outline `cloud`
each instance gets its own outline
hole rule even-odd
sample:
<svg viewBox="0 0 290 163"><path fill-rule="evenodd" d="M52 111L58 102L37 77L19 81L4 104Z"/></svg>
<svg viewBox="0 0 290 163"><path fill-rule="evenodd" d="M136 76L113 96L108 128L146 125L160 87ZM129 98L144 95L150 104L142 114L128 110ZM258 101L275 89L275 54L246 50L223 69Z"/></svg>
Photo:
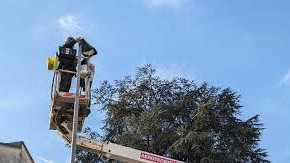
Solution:
<svg viewBox="0 0 290 163"><path fill-rule="evenodd" d="M76 15L66 15L58 18L57 23L58 27L61 31L63 33L69 35L76 33L83 33L85 31L85 27L81 21L81 17Z"/></svg>
<svg viewBox="0 0 290 163"><path fill-rule="evenodd" d="M288 71L282 78L279 83L279 85L283 87L287 87L290 86L290 70L288 70Z"/></svg>
<svg viewBox="0 0 290 163"><path fill-rule="evenodd" d="M33 39L37 40L37 41L45 39L49 38L47 37L61 36L62 38L70 36L76 37L78 36L82 36L82 37L89 34L95 27L95 22L94 24L90 18L90 17L78 13L76 14L66 14L51 18L44 22L37 24L33 27L31 32L33 35ZM43 37L39 37L40 34Z"/></svg>
<svg viewBox="0 0 290 163"><path fill-rule="evenodd" d="M181 66L177 67L168 68L162 67L158 67L156 68L157 72L157 75L162 79L168 79L170 80L176 77L181 77L191 80L195 80L196 78L196 77L193 73L189 72L187 72L183 66Z"/></svg>
<svg viewBox="0 0 290 163"><path fill-rule="evenodd" d="M190 71L188 71L193 69L189 69L189 65L185 64L181 64L177 65L174 64L170 65L164 65L156 61L156 60L146 56L142 56L144 57L141 59L132 66L132 70L135 70L136 67L142 67L148 64L151 64L156 70L156 75L162 79L168 80L172 80L173 78L178 77L185 78L189 80L197 80L197 76L195 72ZM135 72L131 72L132 74Z"/></svg>
<svg viewBox="0 0 290 163"><path fill-rule="evenodd" d="M150 7L155 8L166 7L175 8L179 8L183 3L187 1L188 0L144 0Z"/></svg>
<svg viewBox="0 0 290 163"><path fill-rule="evenodd" d="M42 162L47 163L54 163L54 161L46 159L46 158L40 156L36 156L37 159Z"/></svg>

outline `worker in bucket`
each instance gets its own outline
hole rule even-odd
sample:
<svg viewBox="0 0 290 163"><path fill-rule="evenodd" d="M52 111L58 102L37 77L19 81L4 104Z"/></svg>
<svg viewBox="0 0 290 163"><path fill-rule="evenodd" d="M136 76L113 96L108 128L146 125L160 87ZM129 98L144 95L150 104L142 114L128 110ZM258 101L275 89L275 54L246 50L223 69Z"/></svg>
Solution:
<svg viewBox="0 0 290 163"><path fill-rule="evenodd" d="M77 61L76 54L73 49L76 42L77 43L78 42L82 48L82 55L87 58L89 58L97 54L96 48L92 47L89 43L88 44L84 38L78 37L74 39L73 37L68 37L65 42L61 47L64 48L71 49L68 51L73 51L68 54L66 54L66 51L64 55L60 54L59 55L59 61L60 63L58 69L68 70L69 71L76 72ZM75 74L66 72L61 72L61 79L59 87L59 91L64 92L69 92L71 86L71 82L73 77ZM81 86L82 88L82 83Z"/></svg>
<svg viewBox="0 0 290 163"><path fill-rule="evenodd" d="M90 58L95 55L98 54L97 50L92 46L84 39L83 38L79 38L79 42L82 47L82 54L85 58L81 61L81 65L86 65L88 68L90 73L89 74L89 79L88 83L90 86L91 87L95 70L94 65L90 63L89 62ZM80 86L83 91L85 91L85 79L81 77L80 82Z"/></svg>
<svg viewBox="0 0 290 163"><path fill-rule="evenodd" d="M67 54L67 53L60 52L58 55L59 59L59 62L58 69L66 70L74 72L76 72L77 61L76 54L72 53ZM64 92L69 92L71 86L71 82L73 77L75 74L67 72L61 72L61 78L59 86L59 91ZM80 39L75 39L72 37L68 37L65 41L65 43L59 48L65 48L70 50L68 51L73 51L73 50L75 43Z"/></svg>
<svg viewBox="0 0 290 163"><path fill-rule="evenodd" d="M80 87L82 91L85 91L86 89L86 83L85 79L87 77L81 73L83 73L89 76L88 80L89 79L88 81L87 81L89 85L89 87L90 89L92 84L95 71L95 67L94 64L89 63L87 58L84 58L81 62L81 66L86 66L81 68L86 69L81 71Z"/></svg>

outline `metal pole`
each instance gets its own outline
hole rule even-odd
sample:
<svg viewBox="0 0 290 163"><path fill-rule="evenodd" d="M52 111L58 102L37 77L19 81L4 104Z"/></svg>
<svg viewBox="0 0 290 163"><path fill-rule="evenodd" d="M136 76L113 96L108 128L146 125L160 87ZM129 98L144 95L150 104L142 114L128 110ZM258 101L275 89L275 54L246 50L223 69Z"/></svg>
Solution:
<svg viewBox="0 0 290 163"><path fill-rule="evenodd" d="M77 71L76 76L77 80L76 85L76 90L75 97L74 108L73 125L72 133L71 150L71 163L75 163L76 161L76 143L77 139L78 125L78 118L79 106L79 102L80 84L80 70L81 62L82 48L79 43L78 56Z"/></svg>

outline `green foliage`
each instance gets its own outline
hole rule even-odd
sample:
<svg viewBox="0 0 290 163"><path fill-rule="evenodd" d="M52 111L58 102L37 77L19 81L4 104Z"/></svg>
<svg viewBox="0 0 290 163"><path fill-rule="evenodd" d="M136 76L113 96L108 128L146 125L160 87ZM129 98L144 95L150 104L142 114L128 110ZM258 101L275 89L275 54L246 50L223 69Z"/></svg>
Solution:
<svg viewBox="0 0 290 163"><path fill-rule="evenodd" d="M171 80L162 79L156 74L156 70L150 65L146 65L137 69L137 74L134 76L127 76L120 80L116 80L113 84L104 81L101 86L93 91L93 96L95 103L103 106L102 109L106 114L103 127L104 133L102 139L134 148L192 163L209 162L232 163L232 162L243 163L253 162L254 163L267 163L267 153L259 147L262 126L258 115L254 116L244 122L236 116L240 114L241 107L239 100L240 97L234 92L228 88L224 89L217 87L210 86L206 83L199 85L192 81L182 78L175 78Z"/></svg>

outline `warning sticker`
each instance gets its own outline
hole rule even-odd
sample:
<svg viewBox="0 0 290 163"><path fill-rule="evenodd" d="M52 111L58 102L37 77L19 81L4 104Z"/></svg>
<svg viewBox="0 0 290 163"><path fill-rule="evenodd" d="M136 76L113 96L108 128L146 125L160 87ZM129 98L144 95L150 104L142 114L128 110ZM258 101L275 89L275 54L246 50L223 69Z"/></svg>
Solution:
<svg viewBox="0 0 290 163"><path fill-rule="evenodd" d="M140 158L141 159L151 161L157 163L177 163L176 161L172 160L162 157L146 153L142 152L141 151Z"/></svg>

